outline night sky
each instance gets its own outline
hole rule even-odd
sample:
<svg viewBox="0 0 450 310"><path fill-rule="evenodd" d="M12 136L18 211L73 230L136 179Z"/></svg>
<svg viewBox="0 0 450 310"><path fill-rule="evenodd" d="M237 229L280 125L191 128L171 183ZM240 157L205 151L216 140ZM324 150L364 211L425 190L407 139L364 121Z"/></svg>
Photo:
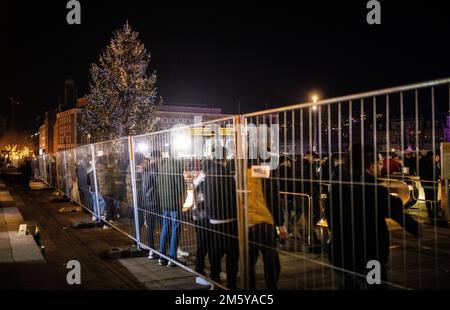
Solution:
<svg viewBox="0 0 450 310"><path fill-rule="evenodd" d="M279 1L275 2L247 1L245 6L240 2L223 1L213 6L214 2L166 1L164 6L148 1L106 1L82 0L82 25L66 25L66 1L8 1L1 4L2 69L3 74L0 100L3 114L9 115L9 96L19 100L17 127L26 130L36 130L36 117L48 109L55 109L63 92L63 84L66 77L74 78L81 96L89 91L89 68L108 43L114 30L121 28L127 19L152 55L152 68L158 72L160 94L166 103L199 104L223 108L225 113L238 113L238 101L243 112L291 104L308 100L312 90L318 90L324 98L380 88L446 77L450 76L450 10L446 8L445 1L382 1L382 24L375 26L366 24L366 1L314 1L315 5Z"/></svg>

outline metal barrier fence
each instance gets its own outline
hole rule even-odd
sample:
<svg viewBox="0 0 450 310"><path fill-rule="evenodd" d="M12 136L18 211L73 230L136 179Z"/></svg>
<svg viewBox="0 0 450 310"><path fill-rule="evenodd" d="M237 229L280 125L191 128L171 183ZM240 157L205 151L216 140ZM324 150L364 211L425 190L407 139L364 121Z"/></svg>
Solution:
<svg viewBox="0 0 450 310"><path fill-rule="evenodd" d="M450 125L446 119L450 106L450 79L435 81L308 103L178 127L168 130L84 146L39 158L39 171L42 179L53 185L91 212L94 220L101 220L124 233L163 264L176 264L227 288L274 289L355 289L381 287L373 282L392 288L448 288L450 281L448 274L440 271L448 269L449 232L435 224L448 222L448 181L439 179L438 145L450 139Z"/></svg>

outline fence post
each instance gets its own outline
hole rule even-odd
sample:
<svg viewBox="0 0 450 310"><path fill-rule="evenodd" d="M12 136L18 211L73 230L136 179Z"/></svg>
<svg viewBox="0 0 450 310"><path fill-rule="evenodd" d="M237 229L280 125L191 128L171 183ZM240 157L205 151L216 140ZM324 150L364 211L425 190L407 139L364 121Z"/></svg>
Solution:
<svg viewBox="0 0 450 310"><path fill-rule="evenodd" d="M48 179L48 183L50 186L54 186L52 180L51 181L52 173L52 155L48 155L49 165L49 173L47 177Z"/></svg>
<svg viewBox="0 0 450 310"><path fill-rule="evenodd" d="M59 194L64 193L63 186L63 182L62 178L64 175L64 164L60 164L59 161L64 161L64 157L62 160L61 157L62 156L60 152L56 152L55 154L54 152L55 168L55 172L56 180L53 180L54 185L57 190L58 190ZM61 175L61 178L59 178L59 175ZM53 173L51 173L52 177Z"/></svg>
<svg viewBox="0 0 450 310"><path fill-rule="evenodd" d="M39 166L42 166L42 168L40 168L41 172L41 179L43 179L47 184L47 167L45 163L45 155L43 154L41 154L41 157L39 162Z"/></svg>
<svg viewBox="0 0 450 310"><path fill-rule="evenodd" d="M71 197L69 192L70 190L69 184L67 167L66 150L65 150L61 152L63 152L63 166L65 181L65 189L67 197L72 200L72 197ZM58 175L57 178L58 180Z"/></svg>
<svg viewBox="0 0 450 310"><path fill-rule="evenodd" d="M245 128L244 121L245 123L245 118L241 116L235 116L235 125L236 153L235 157L236 163L236 186L237 196L236 194L238 213L238 229L239 251L239 262L240 284L241 289L248 289L249 276L248 243L248 230L247 207L247 188L246 184L247 166L247 145Z"/></svg>
<svg viewBox="0 0 450 310"><path fill-rule="evenodd" d="M48 165L48 155L45 155L44 160L45 177L45 180L48 185L51 186L49 178L49 174L51 173L50 170L50 165ZM47 172L47 164L49 168Z"/></svg>
<svg viewBox="0 0 450 310"><path fill-rule="evenodd" d="M75 191L75 196L78 197L78 200L73 199L79 203L79 204L85 206L83 207L87 207L82 204L80 193L80 189L78 186L78 178L77 171L78 165L76 153L76 148L72 148L71 151L72 152L74 168L72 168L75 175L74 174L73 176L71 172L72 181L72 189L73 189L75 185L73 180L75 179L76 180L78 193L76 192ZM72 193L71 193L72 195L74 194Z"/></svg>
<svg viewBox="0 0 450 310"><path fill-rule="evenodd" d="M93 171L94 179L95 199L96 200L95 207L96 210L94 211L96 214L98 220L101 220L100 208L99 203L99 194L97 178L96 173L95 151L95 147L94 144L91 144L90 146L91 154L91 158Z"/></svg>
<svg viewBox="0 0 450 310"><path fill-rule="evenodd" d="M136 182L135 163L134 159L133 140L131 136L128 137L129 153L130 169L131 183L132 189L134 217L135 227L136 240L137 244L137 248L140 249L140 229L138 211L137 197Z"/></svg>
<svg viewBox="0 0 450 310"><path fill-rule="evenodd" d="M46 156L44 153L42 156L43 171L42 175L43 173L44 182L45 180L46 184L48 184L47 179L47 169L46 160Z"/></svg>
<svg viewBox="0 0 450 310"><path fill-rule="evenodd" d="M441 204L442 216L447 224L450 220L449 211L449 185L450 169L449 165L450 153L450 142L445 143L441 142L440 146L441 162Z"/></svg>

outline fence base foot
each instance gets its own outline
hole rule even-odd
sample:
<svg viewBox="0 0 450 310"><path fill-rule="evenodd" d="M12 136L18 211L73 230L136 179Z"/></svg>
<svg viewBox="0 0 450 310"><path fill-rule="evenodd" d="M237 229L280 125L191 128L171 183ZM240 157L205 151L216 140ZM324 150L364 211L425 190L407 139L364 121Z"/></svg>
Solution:
<svg viewBox="0 0 450 310"><path fill-rule="evenodd" d="M301 251L307 253L320 253L323 249L323 245L321 244L317 244L311 245L303 244L301 247Z"/></svg>
<svg viewBox="0 0 450 310"><path fill-rule="evenodd" d="M55 198L51 200L51 202L56 203L64 203L72 201L68 198L64 197L59 197L61 198Z"/></svg>
<svg viewBox="0 0 450 310"><path fill-rule="evenodd" d="M96 228L103 227L104 223L102 221L99 221L95 222L81 222L73 224L72 227L75 229L85 229Z"/></svg>
<svg viewBox="0 0 450 310"><path fill-rule="evenodd" d="M130 258L143 257L147 257L149 252L140 250L139 249L133 246L134 247L124 248L114 248L110 250L105 251L99 254L101 258L106 259L115 259Z"/></svg>
<svg viewBox="0 0 450 310"><path fill-rule="evenodd" d="M83 211L82 207L78 206L65 206L67 207L63 207L59 209L59 212L62 213L79 212L81 212Z"/></svg>

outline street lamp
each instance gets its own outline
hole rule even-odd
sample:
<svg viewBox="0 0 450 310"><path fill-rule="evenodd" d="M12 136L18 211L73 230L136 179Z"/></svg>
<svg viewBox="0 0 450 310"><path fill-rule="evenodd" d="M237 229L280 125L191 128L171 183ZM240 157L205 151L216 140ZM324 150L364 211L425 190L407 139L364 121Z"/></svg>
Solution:
<svg viewBox="0 0 450 310"><path fill-rule="evenodd" d="M318 100L318 96L317 95L313 95L312 97L313 103L316 103ZM313 107L314 112L316 109L317 111L317 107L315 104Z"/></svg>
<svg viewBox="0 0 450 310"><path fill-rule="evenodd" d="M314 128L313 126L314 133L313 150L315 152L317 152L317 126L316 117L316 113L314 113L313 117L314 119ZM318 96L317 95L313 95L312 98L314 104L312 107L312 111L314 112L318 111L317 110L317 106L316 104L318 100Z"/></svg>

